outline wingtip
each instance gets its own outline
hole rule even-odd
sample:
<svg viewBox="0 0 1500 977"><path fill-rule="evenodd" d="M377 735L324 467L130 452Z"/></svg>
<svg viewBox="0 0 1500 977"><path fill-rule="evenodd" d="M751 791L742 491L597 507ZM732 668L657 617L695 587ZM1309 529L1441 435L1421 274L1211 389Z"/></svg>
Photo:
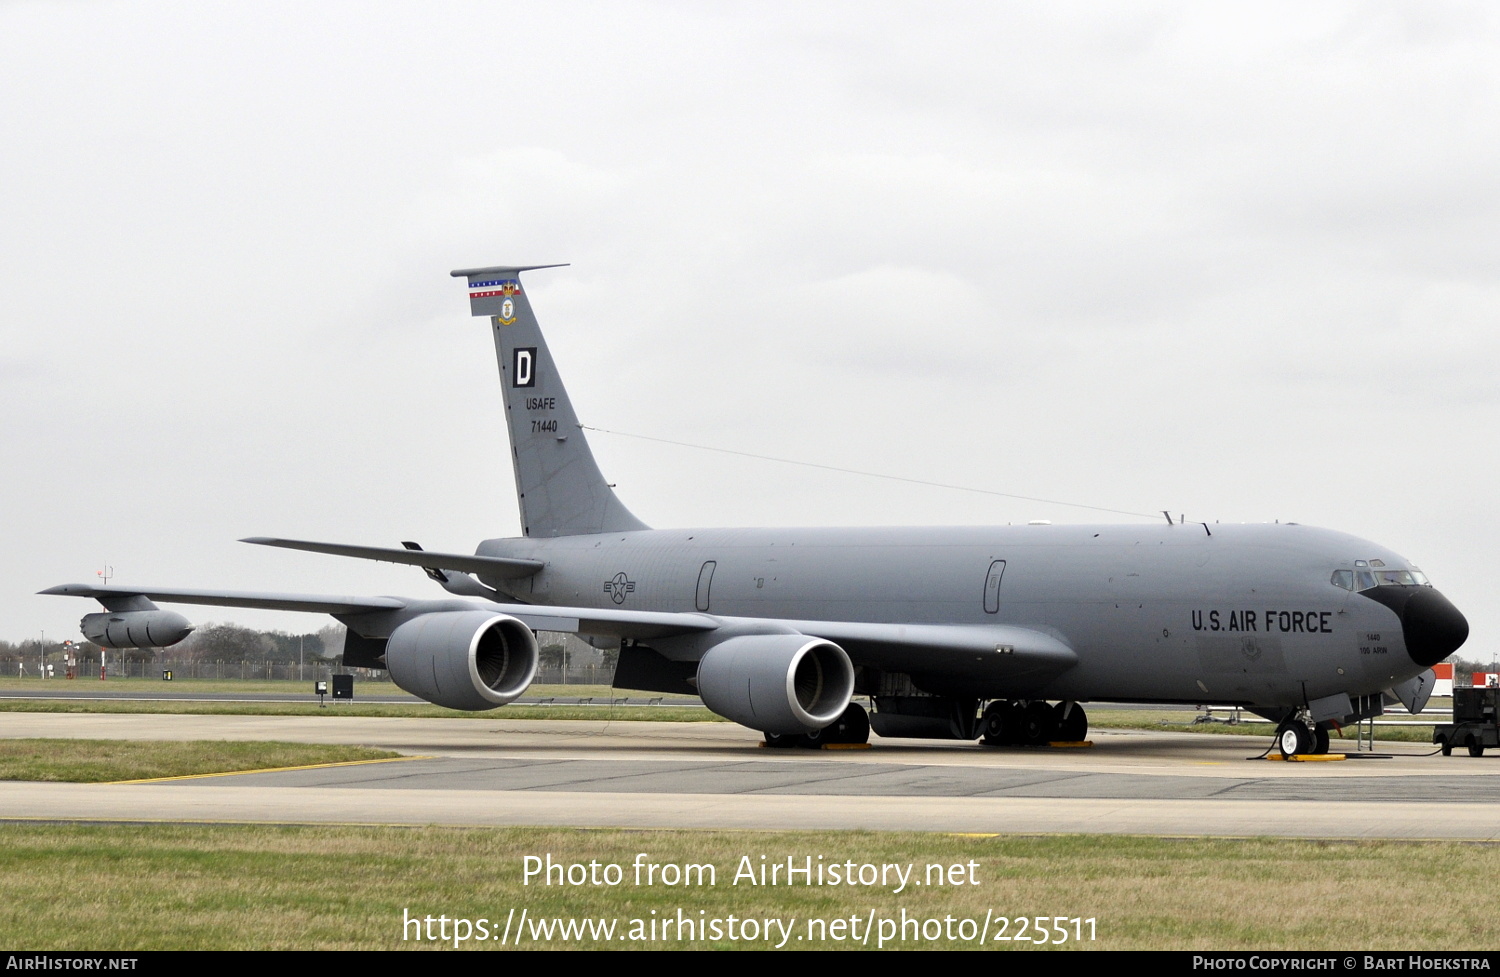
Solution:
<svg viewBox="0 0 1500 977"><path fill-rule="evenodd" d="M90 585L84 584L65 584L61 585L56 585L37 592L38 595L72 595L90 587Z"/></svg>

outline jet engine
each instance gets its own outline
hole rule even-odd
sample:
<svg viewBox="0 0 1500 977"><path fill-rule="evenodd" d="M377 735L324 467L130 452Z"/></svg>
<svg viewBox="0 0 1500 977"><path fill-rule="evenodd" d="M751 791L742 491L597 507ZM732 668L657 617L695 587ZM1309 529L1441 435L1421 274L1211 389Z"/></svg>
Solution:
<svg viewBox="0 0 1500 977"><path fill-rule="evenodd" d="M853 698L854 669L846 653L837 644L800 634L769 634L735 636L713 646L700 660L696 685L705 704L714 712L753 729L777 734L801 734L824 728L840 717Z"/></svg>
<svg viewBox="0 0 1500 977"><path fill-rule="evenodd" d="M391 633L385 649L386 665L393 682L404 690L436 704L455 709L474 711L492 709L513 701L525 692L539 667L539 649L533 632L519 620L502 614L477 610L433 612L421 615L400 625Z"/></svg>
<svg viewBox="0 0 1500 977"><path fill-rule="evenodd" d="M193 625L181 614L171 611L154 609L94 613L86 615L80 620L80 629L88 640L101 647L113 649L165 647L179 643L194 630Z"/></svg>

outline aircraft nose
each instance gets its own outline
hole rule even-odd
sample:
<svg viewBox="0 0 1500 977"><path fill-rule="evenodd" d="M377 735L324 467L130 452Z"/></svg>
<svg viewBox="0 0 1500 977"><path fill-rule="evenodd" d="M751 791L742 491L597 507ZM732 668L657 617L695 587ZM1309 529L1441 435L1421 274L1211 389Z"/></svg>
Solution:
<svg viewBox="0 0 1500 977"><path fill-rule="evenodd" d="M1401 612L1403 632L1409 656L1419 665L1429 667L1443 660L1459 648L1468 637L1469 625L1463 614L1440 592L1430 587L1420 587L1410 596Z"/></svg>

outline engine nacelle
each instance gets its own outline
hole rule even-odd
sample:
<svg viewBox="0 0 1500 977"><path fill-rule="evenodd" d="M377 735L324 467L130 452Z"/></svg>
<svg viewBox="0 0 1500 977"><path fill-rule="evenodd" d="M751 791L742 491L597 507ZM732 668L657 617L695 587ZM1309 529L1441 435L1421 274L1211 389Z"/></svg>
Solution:
<svg viewBox="0 0 1500 977"><path fill-rule="evenodd" d="M524 693L536 674L540 651L533 632L516 618L476 609L472 611L446 611L423 614L397 627L386 642L386 665L393 682L402 689L440 706L472 711L492 709L513 701Z"/></svg>
<svg viewBox="0 0 1500 977"><path fill-rule="evenodd" d="M839 718L851 701L854 685L853 665L843 649L829 641L798 634L771 634L734 636L712 647L699 662L697 688L705 704L715 713L751 728L770 733L799 734L821 729Z"/></svg>
<svg viewBox="0 0 1500 977"><path fill-rule="evenodd" d="M183 615L172 611L153 609L94 613L86 615L80 620L80 629L88 640L101 647L114 649L165 647L179 643L195 629Z"/></svg>

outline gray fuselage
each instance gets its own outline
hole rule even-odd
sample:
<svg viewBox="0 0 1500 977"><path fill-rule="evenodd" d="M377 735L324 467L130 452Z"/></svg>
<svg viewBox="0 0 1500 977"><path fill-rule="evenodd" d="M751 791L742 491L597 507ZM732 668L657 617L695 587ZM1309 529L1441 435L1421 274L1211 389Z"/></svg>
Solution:
<svg viewBox="0 0 1500 977"><path fill-rule="evenodd" d="M1386 604L1332 583L1333 572L1373 560L1402 569L1410 564L1390 550L1345 534L1298 525L1192 525L653 530L539 539L492 539L479 546L480 554L541 559L547 567L530 580L486 581L524 603L667 611L702 611L716 616L791 620L1024 627L1059 639L1077 654L1077 664L1037 685L1017 687L1014 678L991 684L978 674L924 676L920 661L905 669L927 687L980 698L1097 699L1292 705L1333 693L1367 694L1390 688L1425 669L1407 654L1400 617Z"/></svg>

